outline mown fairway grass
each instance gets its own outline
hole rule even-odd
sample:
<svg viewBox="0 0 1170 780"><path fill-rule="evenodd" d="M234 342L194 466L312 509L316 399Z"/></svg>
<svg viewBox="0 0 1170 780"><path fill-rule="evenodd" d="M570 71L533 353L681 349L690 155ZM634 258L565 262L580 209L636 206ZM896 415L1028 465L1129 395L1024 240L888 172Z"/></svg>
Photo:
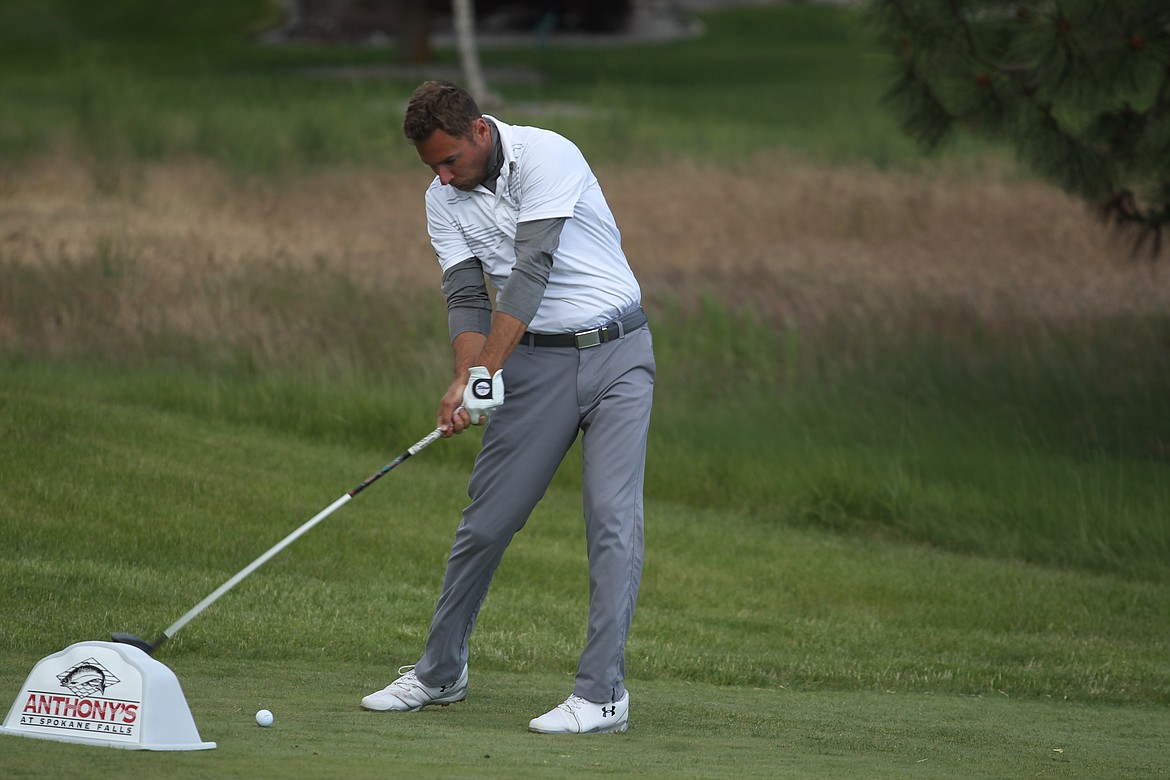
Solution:
<svg viewBox="0 0 1170 780"><path fill-rule="evenodd" d="M1165 622L1170 594L1157 584L952 554L762 523L735 513L655 500L648 519L651 551L630 659L636 718L630 735L575 742L526 735L523 725L569 687L586 604L576 491L557 485L514 545L495 582L473 644L473 698L449 710L399 717L359 712L355 702L417 654L437 589L442 560L461 503L466 464L445 461L442 442L391 474L241 585L179 634L159 656L179 674L203 738L222 745L210 755L147 756L8 738L0 741L0 758L15 777L158 770L177 776L385 776L388 766L434 776L648 775L653 776L1019 776L1048 772L1070 777L1135 777L1169 769L1159 735L1169 726ZM205 419L110 397L109 387L78 372L8 367L0 411L5 447L3 534L2 671L12 696L36 659L81 639L104 639L112 629L151 634L376 467L387 455L368 448L330 446L254 426ZM278 726L263 732L251 723L260 706L274 710Z"/></svg>
<svg viewBox="0 0 1170 780"><path fill-rule="evenodd" d="M588 776L713 777L1148 777L1170 773L1164 738L1170 727L1170 357L1170 285L1160 269L1130 262L1078 206L972 145L939 166L919 159L876 104L883 62L852 11L799 6L711 12L705 39L647 48L487 50L488 65L526 65L544 80L501 84L504 119L535 120L569 132L596 164L644 289L660 362L647 487L649 556L628 660L635 715L629 735L554 741L525 733L526 721L566 696L583 635L586 588L576 451L504 561L472 642L472 699L458 707L401 718L360 712L356 702L420 653L478 437L438 443L357 498L199 617L160 654L181 679L203 736L221 747L194 755L138 753L0 738L0 776L50 777L152 772L178 777ZM0 695L12 696L39 657L118 629L152 636L252 559L432 428L435 400L448 381L443 312L419 206L426 175L397 134L398 111L415 78L327 80L305 69L387 64L389 52L361 47L252 47L244 34L265 16L263 3L171 4L169 14L140 15L154 4L44 0L0 4L0 569ZM273 730L253 725L260 706L277 713Z"/></svg>

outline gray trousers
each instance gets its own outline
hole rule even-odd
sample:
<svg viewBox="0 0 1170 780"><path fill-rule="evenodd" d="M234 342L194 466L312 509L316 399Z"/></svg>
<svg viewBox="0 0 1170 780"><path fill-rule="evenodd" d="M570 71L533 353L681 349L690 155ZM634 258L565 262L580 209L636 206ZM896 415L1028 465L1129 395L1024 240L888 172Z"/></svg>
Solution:
<svg viewBox="0 0 1170 780"><path fill-rule="evenodd" d="M424 654L414 668L421 682L436 686L454 682L467 662L469 638L494 574L507 547L545 493L567 451L582 431L583 501L590 584L586 643L579 660L573 693L593 702L617 701L624 695L625 649L639 589L643 557L643 483L655 368L650 330L644 326L615 341L582 350L571 347L532 347L521 343L504 366L505 401L488 422L467 490L471 501L456 532Z"/></svg>

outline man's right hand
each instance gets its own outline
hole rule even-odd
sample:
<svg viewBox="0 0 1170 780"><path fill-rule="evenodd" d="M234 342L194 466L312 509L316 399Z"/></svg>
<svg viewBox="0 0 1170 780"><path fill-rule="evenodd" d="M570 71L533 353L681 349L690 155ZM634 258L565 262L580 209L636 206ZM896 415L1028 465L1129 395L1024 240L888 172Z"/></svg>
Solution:
<svg viewBox="0 0 1170 780"><path fill-rule="evenodd" d="M470 417L463 408L464 393L469 380L469 369L479 363L480 353L486 341L486 335L473 331L467 331L457 335L452 342L454 353L454 373L453 380L441 401L438 413L438 424L444 438L460 433L472 425Z"/></svg>
<svg viewBox="0 0 1170 780"><path fill-rule="evenodd" d="M465 388L467 383L465 379L455 379L441 400L438 416L438 424L444 438L448 438L465 430L471 426L470 417L462 407Z"/></svg>

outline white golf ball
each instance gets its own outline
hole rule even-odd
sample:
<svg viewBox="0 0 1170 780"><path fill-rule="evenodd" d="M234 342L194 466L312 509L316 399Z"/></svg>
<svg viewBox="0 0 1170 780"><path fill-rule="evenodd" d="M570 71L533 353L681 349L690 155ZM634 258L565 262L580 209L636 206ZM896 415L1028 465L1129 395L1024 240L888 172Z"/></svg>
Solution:
<svg viewBox="0 0 1170 780"><path fill-rule="evenodd" d="M274 718L273 714L267 709L261 709L256 714L255 718L258 725L266 728L272 725Z"/></svg>

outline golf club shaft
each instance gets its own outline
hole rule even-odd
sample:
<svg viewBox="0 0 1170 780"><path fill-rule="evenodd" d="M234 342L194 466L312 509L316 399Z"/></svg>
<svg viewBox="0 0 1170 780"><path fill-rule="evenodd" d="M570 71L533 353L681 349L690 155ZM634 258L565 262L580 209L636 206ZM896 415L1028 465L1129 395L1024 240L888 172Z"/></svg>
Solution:
<svg viewBox="0 0 1170 780"><path fill-rule="evenodd" d="M228 580L168 627L156 641L156 645L169 639L195 617L257 569L360 492L411 456L417 453L438 439L443 431L438 427L378 471L299 527Z"/></svg>

